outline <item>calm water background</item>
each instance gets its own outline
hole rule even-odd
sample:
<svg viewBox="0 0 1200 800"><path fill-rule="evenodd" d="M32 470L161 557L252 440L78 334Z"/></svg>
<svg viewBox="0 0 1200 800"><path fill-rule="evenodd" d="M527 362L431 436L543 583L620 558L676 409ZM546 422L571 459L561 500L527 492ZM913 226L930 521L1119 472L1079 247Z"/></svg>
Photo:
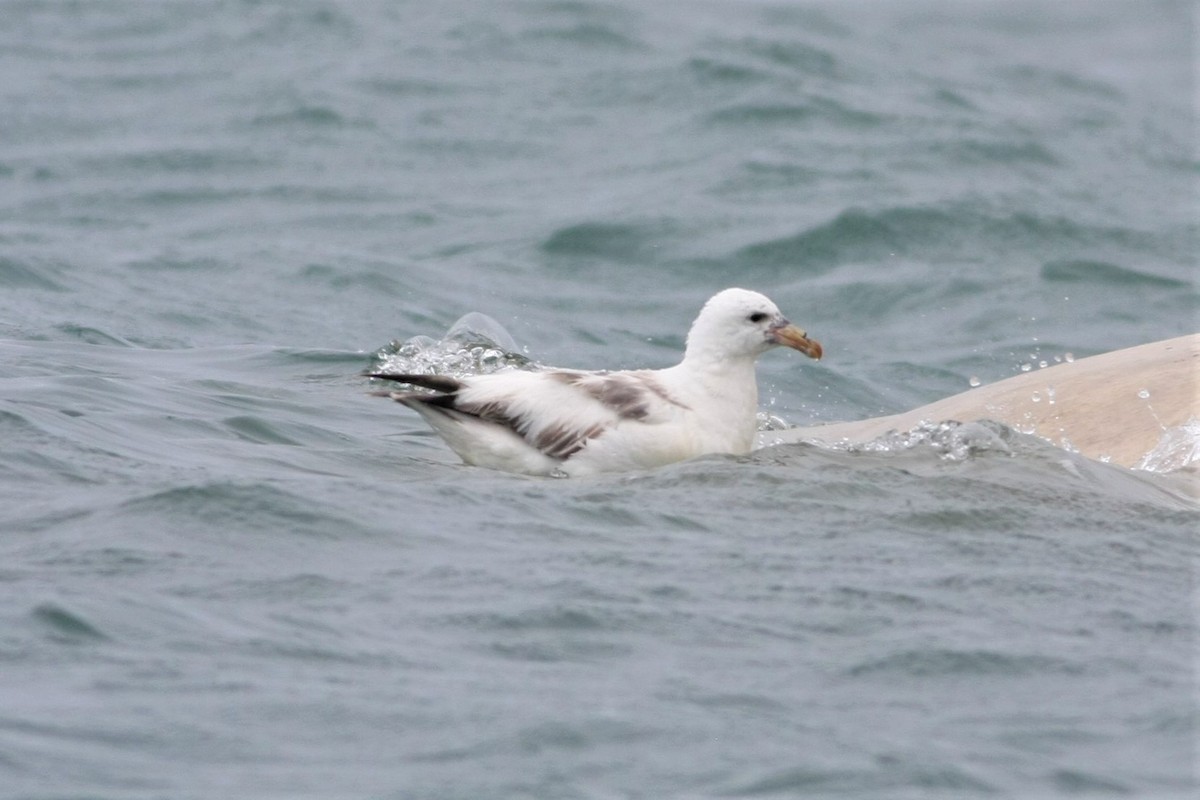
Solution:
<svg viewBox="0 0 1200 800"><path fill-rule="evenodd" d="M1195 8L1187 2L415 3L325 2L4 2L0 7L0 796L7 798L519 798L1191 796L1196 789L1196 512L1171 494L1170 477L1114 469L1000 429L1010 448L950 460L937 444L865 455L793 446L589 481L534 480L464 468L410 412L369 396L358 374L390 340L441 334L464 312L486 311L541 363L600 368L670 365L702 300L730 284L762 289L826 345L824 363L772 352L760 366L764 406L794 425L896 412L1020 370L1196 330Z"/></svg>

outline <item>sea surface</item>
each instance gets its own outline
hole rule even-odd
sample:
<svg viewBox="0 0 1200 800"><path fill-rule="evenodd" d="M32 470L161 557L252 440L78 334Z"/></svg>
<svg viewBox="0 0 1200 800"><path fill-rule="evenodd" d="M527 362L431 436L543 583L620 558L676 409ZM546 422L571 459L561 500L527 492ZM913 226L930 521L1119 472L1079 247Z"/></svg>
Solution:
<svg viewBox="0 0 1200 800"><path fill-rule="evenodd" d="M509 359L581 368L667 367L678 359L688 325L707 296L734 284L764 291L826 348L820 364L788 351L766 354L759 369L764 425L805 425L898 412L1030 369L1198 330L1197 7L1175 1L529 2L151 2L8 2L0 3L0 791L3 800L295 799L1196 797L1200 727L1196 588L1200 511L1176 490L1189 475L1134 471L1090 460L994 424L1002 448L969 446L937 428L890 445L848 451L798 444L588 480L533 479L465 467L411 411L373 396L362 371L401 356L468 373Z"/></svg>

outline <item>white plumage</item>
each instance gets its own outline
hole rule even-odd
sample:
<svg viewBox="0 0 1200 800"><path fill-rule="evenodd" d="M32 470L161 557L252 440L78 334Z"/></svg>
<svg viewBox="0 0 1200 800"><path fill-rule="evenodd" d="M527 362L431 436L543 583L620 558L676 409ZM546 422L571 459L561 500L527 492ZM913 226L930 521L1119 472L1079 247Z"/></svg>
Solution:
<svg viewBox="0 0 1200 800"><path fill-rule="evenodd" d="M750 452L756 431L757 394L755 363L760 354L779 345L789 346L819 360L822 346L785 319L775 304L762 294L737 288L721 291L707 302L689 330L684 358L678 365L662 370L595 372L557 369L538 372L515 371L461 378L404 374L370 374L375 377L418 386L433 392L381 392L420 413L466 463L506 471L537 475L580 475L654 467L710 453L744 454Z"/></svg>

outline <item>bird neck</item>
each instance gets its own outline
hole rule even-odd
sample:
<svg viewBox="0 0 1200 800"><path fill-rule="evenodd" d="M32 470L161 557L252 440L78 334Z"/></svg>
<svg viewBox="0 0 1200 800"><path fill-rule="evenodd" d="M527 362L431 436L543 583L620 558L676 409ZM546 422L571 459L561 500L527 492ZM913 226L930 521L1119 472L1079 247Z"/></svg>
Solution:
<svg viewBox="0 0 1200 800"><path fill-rule="evenodd" d="M693 358L688 355L676 369L687 390L687 400L702 418L704 429L720 443L715 446L717 452L747 453L751 449L757 424L758 392L754 358L714 359Z"/></svg>
<svg viewBox="0 0 1200 800"><path fill-rule="evenodd" d="M756 396L756 358L748 356L739 358L715 357L703 351L688 350L678 369L696 377L709 391L721 394L732 392L745 393L747 385Z"/></svg>
<svg viewBox="0 0 1200 800"><path fill-rule="evenodd" d="M711 349L689 343L682 361L681 366L698 371L711 372L721 371L738 372L753 372L758 357L758 353L735 356L731 356L726 352L717 352Z"/></svg>

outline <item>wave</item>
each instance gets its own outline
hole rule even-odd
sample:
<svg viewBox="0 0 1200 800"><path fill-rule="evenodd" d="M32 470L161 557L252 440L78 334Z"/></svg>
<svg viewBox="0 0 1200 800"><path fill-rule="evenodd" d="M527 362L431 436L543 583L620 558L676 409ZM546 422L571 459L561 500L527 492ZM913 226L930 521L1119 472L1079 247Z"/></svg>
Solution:
<svg viewBox="0 0 1200 800"><path fill-rule="evenodd" d="M759 103L737 104L711 112L705 118L713 124L736 124L759 128L764 125L795 125L799 123L819 120L833 123L844 128L858 129L878 126L888 121L888 115L851 107L842 103L826 98L812 98L802 103Z"/></svg>
<svg viewBox="0 0 1200 800"><path fill-rule="evenodd" d="M673 226L667 221L636 223L617 223L589 221L562 227L551 233L541 244L540 248L543 253L556 256L583 257L625 262L655 260L655 250L665 236L675 233Z"/></svg>
<svg viewBox="0 0 1200 800"><path fill-rule="evenodd" d="M831 220L788 236L769 239L742 247L734 253L735 260L753 265L782 266L800 265L827 269L841 263L912 258L944 260L957 257L974 263L987 256L1044 251L1074 253L1091 248L1119 248L1132 253L1151 253L1171 257L1176 249L1157 235L1125 227L1091 225L1061 216L1048 216L1025 212L994 214L965 207L951 209L931 206L896 206L874 210L857 207L847 208Z"/></svg>
<svg viewBox="0 0 1200 800"><path fill-rule="evenodd" d="M45 603L36 607L31 613L32 618L44 628L53 638L70 642L103 641L111 638L91 623L79 612L55 603Z"/></svg>
<svg viewBox="0 0 1200 800"><path fill-rule="evenodd" d="M1049 282L1099 284L1124 287L1141 286L1157 288L1180 289L1191 288L1189 282L1120 266L1106 261L1082 260L1059 260L1045 263L1040 272L1042 279Z"/></svg>
<svg viewBox="0 0 1200 800"><path fill-rule="evenodd" d="M66 292L66 287L52 277L61 269L53 265L26 260L18 260L12 257L0 256L0 287L27 289L37 289L58 292Z"/></svg>
<svg viewBox="0 0 1200 800"><path fill-rule="evenodd" d="M328 506L308 497L261 482L240 481L236 482L210 481L174 486L123 501L110 512L122 529L145 527L159 532L204 531L223 531L222 535L241 536L257 533L275 537L285 532L288 536L318 539L340 539L347 535L368 535L367 529L351 517L334 513Z"/></svg>

